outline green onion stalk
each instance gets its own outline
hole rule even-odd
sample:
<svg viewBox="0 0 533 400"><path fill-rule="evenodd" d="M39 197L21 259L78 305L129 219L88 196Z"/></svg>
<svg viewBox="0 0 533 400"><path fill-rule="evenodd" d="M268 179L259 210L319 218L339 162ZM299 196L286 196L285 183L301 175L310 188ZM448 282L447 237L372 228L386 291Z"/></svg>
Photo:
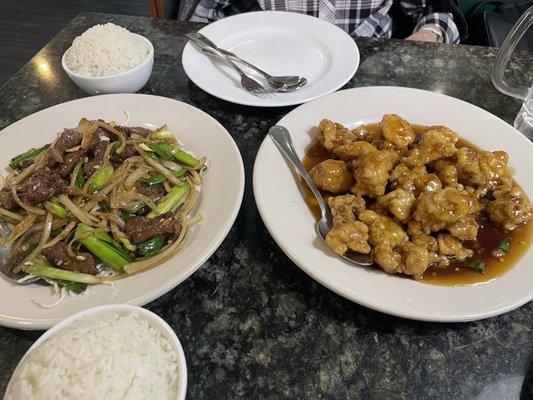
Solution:
<svg viewBox="0 0 533 400"><path fill-rule="evenodd" d="M144 180L148 185L155 185L167 181L167 179L164 175L160 174L158 174ZM173 175L178 178L183 176L186 174L187 170L186 168L182 168L182 169L176 171L172 171Z"/></svg>
<svg viewBox="0 0 533 400"><path fill-rule="evenodd" d="M32 260L31 264L24 266L23 271L29 274L45 278L62 280L65 281L89 284L94 284L101 283L101 279L93 275L60 269L55 267L47 260L43 258L39 258Z"/></svg>
<svg viewBox="0 0 533 400"><path fill-rule="evenodd" d="M18 155L10 160L9 166L13 169L16 169L20 167L22 162L27 159L34 157L40 154L51 145L48 144L40 148L35 149L31 149L25 152Z"/></svg>
<svg viewBox="0 0 533 400"><path fill-rule="evenodd" d="M184 185L178 187L174 187L156 204L156 208L150 212L147 216L149 218L153 218L171 211L182 201L189 192L191 188L189 184L185 183Z"/></svg>
<svg viewBox="0 0 533 400"><path fill-rule="evenodd" d="M157 142L149 145L150 149L154 151L157 155L164 159L169 160L173 160L191 167L197 166L200 162L199 160L182 150L178 150L176 147L171 144L164 142Z"/></svg>
<svg viewBox="0 0 533 400"><path fill-rule="evenodd" d="M113 238L106 233L102 232L97 232L90 236L86 236L95 230L85 224L79 223L75 233L75 239L79 241L82 245L105 264L109 267L118 272L123 272L124 266L132 262L131 256L124 250L120 244L116 242Z"/></svg>

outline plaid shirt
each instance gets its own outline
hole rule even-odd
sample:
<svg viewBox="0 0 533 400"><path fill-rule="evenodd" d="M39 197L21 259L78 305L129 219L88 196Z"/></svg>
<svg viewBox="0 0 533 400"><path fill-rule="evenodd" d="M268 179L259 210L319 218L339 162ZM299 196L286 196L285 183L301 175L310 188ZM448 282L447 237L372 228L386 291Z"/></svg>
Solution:
<svg viewBox="0 0 533 400"><path fill-rule="evenodd" d="M384 38L390 38L392 31L392 19L389 13L394 0L200 0L190 21L203 22L211 22L234 14L251 11L267 10L288 11L311 15L333 23L350 34L356 36ZM435 12L426 0L400 0L401 11L416 22L415 32L424 27L442 32L443 41L447 43L459 43L459 32L453 20L452 14L443 12Z"/></svg>

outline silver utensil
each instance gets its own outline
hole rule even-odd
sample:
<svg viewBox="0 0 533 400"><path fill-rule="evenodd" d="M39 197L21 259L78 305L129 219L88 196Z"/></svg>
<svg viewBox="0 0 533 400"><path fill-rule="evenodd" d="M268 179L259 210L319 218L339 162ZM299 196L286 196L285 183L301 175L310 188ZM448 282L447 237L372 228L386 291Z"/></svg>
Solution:
<svg viewBox="0 0 533 400"><path fill-rule="evenodd" d="M264 93L268 91L268 89L260 83L254 79L250 77L237 65L228 57L224 54L218 50L209 46L193 37L190 37L189 34L185 34L192 42L194 44L204 50L208 50L209 52L214 54L224 61L234 69L239 75L241 79L241 84L244 89L250 92L255 93Z"/></svg>
<svg viewBox="0 0 533 400"><path fill-rule="evenodd" d="M304 167L296 153L288 130L284 126L276 125L269 129L269 135L282 153L298 171L310 189L317 200L320 210L320 218L315 226L318 234L322 240L326 241L326 236L332 226L332 217L320 192L309 174ZM373 255L352 252L345 255L340 255L341 258L353 264L360 266L368 266L373 264Z"/></svg>
<svg viewBox="0 0 533 400"><path fill-rule="evenodd" d="M274 88L279 89L286 88L285 92L289 88L294 88L293 91L303 86L307 83L307 78L300 76L274 76L269 74L257 66L252 64L233 53L217 46L217 45L204 35L198 32L192 32L187 35L189 38L193 37L219 51L234 60L253 70L264 77L269 84Z"/></svg>
<svg viewBox="0 0 533 400"><path fill-rule="evenodd" d="M264 93L289 92L297 90L306 84L308 80L304 77L296 76L273 76L267 73L258 67L242 59L233 53L218 47L209 39L203 35L197 32L185 33L185 36L191 40L191 42L201 48L204 53L216 56L222 59L226 62L231 61L237 62L249 68L262 76L270 87L260 91ZM231 66L235 69L235 63ZM247 74L241 70L245 75Z"/></svg>
<svg viewBox="0 0 533 400"><path fill-rule="evenodd" d="M22 285L26 285L38 281L42 277L35 277L22 281L19 280L28 275L22 272L14 274L7 264L7 262L11 249L11 245L6 247L0 247L0 274L7 280L15 284ZM10 230L4 223L0 221L0 235L5 238L10 234Z"/></svg>

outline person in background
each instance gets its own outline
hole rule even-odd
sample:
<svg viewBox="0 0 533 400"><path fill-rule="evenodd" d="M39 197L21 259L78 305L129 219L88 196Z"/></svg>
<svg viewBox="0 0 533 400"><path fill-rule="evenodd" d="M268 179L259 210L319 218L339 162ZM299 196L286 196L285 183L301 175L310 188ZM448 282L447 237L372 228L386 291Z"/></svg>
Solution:
<svg viewBox="0 0 533 400"><path fill-rule="evenodd" d="M393 10L404 20L411 22L414 26L413 33L406 37L407 40L447 43L459 43L460 36L447 1L431 0L200 0L190 20L197 22L212 22L228 16L244 12L266 10L296 12L314 16L334 24L353 36L384 38L390 38L396 22L391 14Z"/></svg>

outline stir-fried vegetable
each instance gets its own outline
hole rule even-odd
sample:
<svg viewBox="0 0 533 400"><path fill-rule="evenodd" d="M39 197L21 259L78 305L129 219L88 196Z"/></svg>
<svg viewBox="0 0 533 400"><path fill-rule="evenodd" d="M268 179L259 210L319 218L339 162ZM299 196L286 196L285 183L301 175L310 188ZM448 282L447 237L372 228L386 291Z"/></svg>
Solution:
<svg viewBox="0 0 533 400"><path fill-rule="evenodd" d="M149 148L162 158L168 160L175 160L183 164L193 167L199 164L200 161L184 151L176 148L172 145L168 143L164 142L158 142L150 144Z"/></svg>
<svg viewBox="0 0 533 400"><path fill-rule="evenodd" d="M129 219L135 216L135 214L124 210L120 210L119 214L120 214L121 219L125 222Z"/></svg>
<svg viewBox="0 0 533 400"><path fill-rule="evenodd" d="M40 148L35 149L35 148L29 150L11 159L9 165L12 169L16 169L20 167L22 162L27 159L34 157L40 154L51 145L48 144Z"/></svg>
<svg viewBox="0 0 533 400"><path fill-rule="evenodd" d="M75 186L79 188L82 188L85 184L85 178L83 172L84 171L80 168L79 167L75 180Z"/></svg>
<svg viewBox="0 0 533 400"><path fill-rule="evenodd" d="M506 239L507 240L502 240L499 244L498 248L503 251L507 253L509 252L510 248L510 240Z"/></svg>
<svg viewBox="0 0 533 400"><path fill-rule="evenodd" d="M101 282L101 279L93 275L60 269L55 267L47 260L43 258L37 258L31 262L31 264L24 266L23 271L29 274L46 278L63 280L67 281L91 284L96 284Z"/></svg>
<svg viewBox="0 0 533 400"><path fill-rule="evenodd" d="M147 184L152 185L158 184L167 181L167 179L164 175L160 174L156 175L144 180ZM173 175L178 178L183 176L187 173L187 169L183 168L182 169L175 171L172 172Z"/></svg>
<svg viewBox="0 0 533 400"><path fill-rule="evenodd" d="M124 251L118 243L105 233L97 232L90 236L86 236L96 230L86 225L79 223L75 233L75 239L77 240L95 256L97 257L109 267L117 271L123 271L124 266L131 262L132 258Z"/></svg>
<svg viewBox="0 0 533 400"><path fill-rule="evenodd" d="M174 156L177 161L192 167L198 166L197 165L201 162L189 154L182 150L180 150L175 153L174 152Z"/></svg>
<svg viewBox="0 0 533 400"><path fill-rule="evenodd" d="M180 202L186 196L190 189L190 184L186 183L179 187L173 187L170 192L159 201L156 206L156 209L151 211L147 216L150 218L169 212L175 208Z"/></svg>
<svg viewBox="0 0 533 400"><path fill-rule="evenodd" d="M57 279L52 279L60 286L66 287L66 288L74 293L79 294L84 292L87 288L87 283L74 282L70 281L63 280Z"/></svg>
<svg viewBox="0 0 533 400"><path fill-rule="evenodd" d="M467 267L471 269L482 273L485 271L486 265L484 262L478 261L473 261L468 264L467 263Z"/></svg>
<svg viewBox="0 0 533 400"><path fill-rule="evenodd" d="M174 148L171 144L164 142L158 142L150 144L149 148L153 151L160 157L167 160L173 160L174 158Z"/></svg>
<svg viewBox="0 0 533 400"><path fill-rule="evenodd" d="M45 202L44 205L47 210L60 218L65 219L68 217L68 211L66 208L59 204L51 202Z"/></svg>
<svg viewBox="0 0 533 400"><path fill-rule="evenodd" d="M165 125L160 128L150 133L149 138L153 140L163 140L171 138L173 138L174 135L169 131L167 126Z"/></svg>
<svg viewBox="0 0 533 400"><path fill-rule="evenodd" d="M110 179L113 173L113 166L109 164L101 167L92 175L90 179L91 181L89 185L89 192L93 193L106 185Z"/></svg>
<svg viewBox="0 0 533 400"><path fill-rule="evenodd" d="M167 240L166 236L158 236L137 245L137 249L139 253L147 257L152 257L159 253L164 246L166 244Z"/></svg>
<svg viewBox="0 0 533 400"><path fill-rule="evenodd" d="M116 279L161 263L179 251L190 227L202 218L192 213L201 181L198 168L189 168L200 162L183 151L175 135L164 126L154 131L141 127L126 127L110 122L82 118L77 127L64 129L52 143L37 149L31 149L10 160L10 167L14 169L5 179L0 198L0 210L3 216L11 219L10 233L5 242L12 247L5 264L16 273L23 271L43 278L47 283L62 286L75 293L84 292L88 284L101 283L100 273L118 271Z"/></svg>

